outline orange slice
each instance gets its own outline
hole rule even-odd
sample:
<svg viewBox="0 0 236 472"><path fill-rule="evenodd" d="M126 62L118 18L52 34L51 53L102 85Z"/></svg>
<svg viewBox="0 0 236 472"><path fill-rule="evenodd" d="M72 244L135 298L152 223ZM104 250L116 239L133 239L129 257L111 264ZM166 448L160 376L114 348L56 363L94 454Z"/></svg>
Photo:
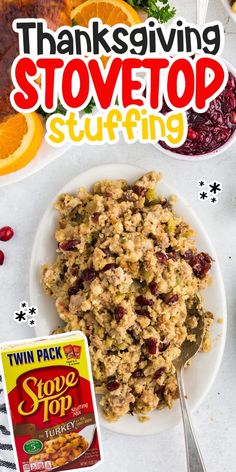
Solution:
<svg viewBox="0 0 236 472"><path fill-rule="evenodd" d="M5 121L0 124L0 176L17 171L27 165L35 156L41 144L44 134L44 128L41 120L39 116L36 112L25 114L18 113L10 117Z"/></svg>
<svg viewBox="0 0 236 472"><path fill-rule="evenodd" d="M122 23L131 26L135 24L141 23L140 18L136 10L123 0L88 0L83 3L79 4L76 8L72 10L71 15L72 19L74 19L79 26L87 27L90 19L96 17L102 20L103 23L113 27L115 24Z"/></svg>

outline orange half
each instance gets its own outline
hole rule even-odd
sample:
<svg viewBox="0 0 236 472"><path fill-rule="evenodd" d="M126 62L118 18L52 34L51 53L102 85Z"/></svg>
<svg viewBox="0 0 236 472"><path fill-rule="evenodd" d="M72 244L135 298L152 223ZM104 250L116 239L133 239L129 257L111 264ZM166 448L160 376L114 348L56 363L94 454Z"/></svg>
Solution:
<svg viewBox="0 0 236 472"><path fill-rule="evenodd" d="M103 23L113 27L115 24L122 23L131 26L135 24L141 23L140 17L134 8L132 7L126 2L122 0L88 0L83 3L78 5L76 8L72 10L71 15L72 19L74 19L79 26L87 27L90 19L96 17L102 20Z"/></svg>
<svg viewBox="0 0 236 472"><path fill-rule="evenodd" d="M0 124L0 176L17 171L25 166L35 157L40 146L44 135L44 128L41 119L37 113L33 111L33 113L24 114L18 113L10 117Z"/></svg>

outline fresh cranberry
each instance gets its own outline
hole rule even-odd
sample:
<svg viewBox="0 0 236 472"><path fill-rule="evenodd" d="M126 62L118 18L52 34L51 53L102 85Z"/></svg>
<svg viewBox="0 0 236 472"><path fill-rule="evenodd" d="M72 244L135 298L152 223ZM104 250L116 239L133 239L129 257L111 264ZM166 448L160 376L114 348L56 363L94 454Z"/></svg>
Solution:
<svg viewBox="0 0 236 472"><path fill-rule="evenodd" d="M150 290L153 295L157 295L158 293L158 284L156 282L152 281L151 283L150 281L149 288Z"/></svg>
<svg viewBox="0 0 236 472"><path fill-rule="evenodd" d="M147 189L143 187L138 185L134 185L132 188L133 192L137 194L139 196L144 197L146 195Z"/></svg>
<svg viewBox="0 0 236 472"><path fill-rule="evenodd" d="M154 305L154 301L145 297L141 295L136 298L136 302L141 306L148 306L153 307Z"/></svg>
<svg viewBox="0 0 236 472"><path fill-rule="evenodd" d="M75 249L76 247L80 242L79 240L66 240L62 242L61 242L59 246L60 249L64 251L70 251Z"/></svg>
<svg viewBox="0 0 236 472"><path fill-rule="evenodd" d="M166 254L159 251L155 253L155 255L157 258L158 262L159 262L166 265L168 260L168 256Z"/></svg>
<svg viewBox="0 0 236 472"><path fill-rule="evenodd" d="M145 344L148 350L149 354L153 355L156 354L157 350L157 339L155 338L150 338L145 341Z"/></svg>
<svg viewBox="0 0 236 472"><path fill-rule="evenodd" d="M116 306L115 315L115 319L117 323L119 323L126 313L126 309L124 307L120 306L118 306L117 308Z"/></svg>
<svg viewBox="0 0 236 472"><path fill-rule="evenodd" d="M112 263L108 264L106 264L103 268L102 270L101 268L101 272L105 272L112 269L116 267L116 264Z"/></svg>
<svg viewBox="0 0 236 472"><path fill-rule="evenodd" d="M116 380L111 380L107 382L106 386L107 390L111 392L116 390L120 387L120 383Z"/></svg>
<svg viewBox="0 0 236 472"><path fill-rule="evenodd" d="M161 368L159 368L154 374L153 378L155 379L159 379L165 370L165 368L163 367Z"/></svg>
<svg viewBox="0 0 236 472"><path fill-rule="evenodd" d="M0 266L3 265L5 257L5 256L2 250L0 250Z"/></svg>
<svg viewBox="0 0 236 472"><path fill-rule="evenodd" d="M194 256L189 260L189 264L190 264L193 270L195 276L200 279L203 279L211 268L212 262L212 258L207 254L202 252Z"/></svg>
<svg viewBox="0 0 236 472"><path fill-rule="evenodd" d="M92 268L90 269L86 269L82 272L82 276L81 276L83 281L91 281L95 279L97 274L96 275L96 271Z"/></svg>
<svg viewBox="0 0 236 472"><path fill-rule="evenodd" d="M196 140L198 137L198 133L191 128L188 129L187 138L191 140Z"/></svg>
<svg viewBox="0 0 236 472"><path fill-rule="evenodd" d="M132 373L132 377L135 378L139 378L144 376L143 370L139 368L137 369Z"/></svg>
<svg viewBox="0 0 236 472"><path fill-rule="evenodd" d="M5 226L0 229L0 241L8 241L14 236L14 232L12 228L9 226Z"/></svg>

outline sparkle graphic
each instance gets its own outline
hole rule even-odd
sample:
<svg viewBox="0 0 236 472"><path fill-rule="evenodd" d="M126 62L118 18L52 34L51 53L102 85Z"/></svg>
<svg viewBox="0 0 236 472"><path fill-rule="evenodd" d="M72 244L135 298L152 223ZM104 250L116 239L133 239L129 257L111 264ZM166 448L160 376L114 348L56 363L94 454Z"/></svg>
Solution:
<svg viewBox="0 0 236 472"><path fill-rule="evenodd" d="M34 319L30 319L29 321L28 319L28 324L30 327L34 327L36 324L36 320Z"/></svg>
<svg viewBox="0 0 236 472"><path fill-rule="evenodd" d="M19 304L19 310L15 311L14 314L14 321L18 323L27 322L30 327L32 327L36 325L36 319L34 318L38 313L38 309L35 305L29 306L29 305L27 301L21 301Z"/></svg>
<svg viewBox="0 0 236 472"><path fill-rule="evenodd" d="M20 305L20 309L21 308L27 309L27 305L28 305L26 301L21 301Z"/></svg>
<svg viewBox="0 0 236 472"><path fill-rule="evenodd" d="M220 183L215 181L211 184L209 184L210 193L213 193L214 195L217 194L217 193L222 191L222 188Z"/></svg>
<svg viewBox="0 0 236 472"><path fill-rule="evenodd" d="M199 181L198 184L199 187L202 187L206 185L206 183L203 179Z"/></svg>
<svg viewBox="0 0 236 472"><path fill-rule="evenodd" d="M215 197L211 197L210 202L211 204L215 204L218 203L218 199Z"/></svg>
<svg viewBox="0 0 236 472"><path fill-rule="evenodd" d="M199 193L199 198L200 200L204 200L208 198L208 196L207 192L204 191Z"/></svg>
<svg viewBox="0 0 236 472"><path fill-rule="evenodd" d="M37 308L35 306L31 306L33 307L30 307L28 311L29 315L33 316L36 315L37 315Z"/></svg>
<svg viewBox="0 0 236 472"><path fill-rule="evenodd" d="M20 312L14 312L14 317L15 321L19 323L24 322L28 321L27 320L27 313L22 310L18 311Z"/></svg>

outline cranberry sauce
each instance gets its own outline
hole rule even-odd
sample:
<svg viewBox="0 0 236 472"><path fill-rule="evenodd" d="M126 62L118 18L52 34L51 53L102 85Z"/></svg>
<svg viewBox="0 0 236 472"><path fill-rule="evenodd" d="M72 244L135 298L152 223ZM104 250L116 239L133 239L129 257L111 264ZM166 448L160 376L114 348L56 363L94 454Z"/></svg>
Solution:
<svg viewBox="0 0 236 472"><path fill-rule="evenodd" d="M171 148L165 142L160 142L160 145L164 148L177 153L185 155L202 155L213 151L217 149L227 142L231 135L235 132L236 126L236 78L229 72L229 78L226 87L217 98L212 101L207 111L203 113L197 113L192 108L187 111L188 129L187 139L179 148ZM162 109L162 113L166 114L170 110L165 103Z"/></svg>

